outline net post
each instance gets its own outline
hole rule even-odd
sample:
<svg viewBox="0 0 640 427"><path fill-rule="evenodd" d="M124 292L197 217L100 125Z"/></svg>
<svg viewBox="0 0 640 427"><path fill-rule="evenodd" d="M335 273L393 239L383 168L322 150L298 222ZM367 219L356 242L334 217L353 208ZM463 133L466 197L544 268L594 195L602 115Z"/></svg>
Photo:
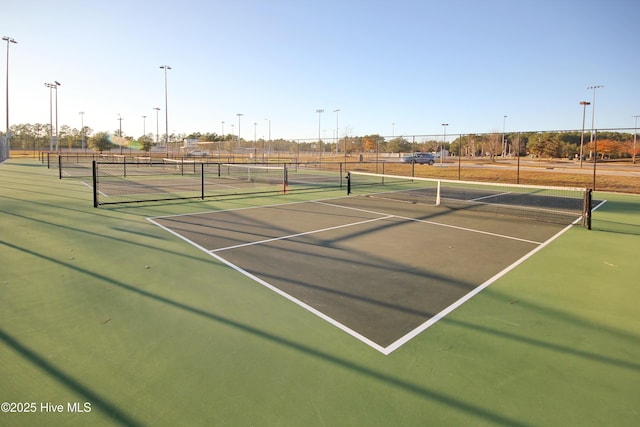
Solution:
<svg viewBox="0 0 640 427"><path fill-rule="evenodd" d="M588 189L585 193L583 209L583 225L589 230L591 230L592 206L592 189Z"/></svg>
<svg viewBox="0 0 640 427"><path fill-rule="evenodd" d="M288 183L288 168L286 162L283 166L283 193L286 194Z"/></svg>
<svg viewBox="0 0 640 427"><path fill-rule="evenodd" d="M97 164L96 160L92 160L93 190L93 204L94 208L98 208L98 203L97 174Z"/></svg>
<svg viewBox="0 0 640 427"><path fill-rule="evenodd" d="M62 157L59 153L58 158L58 163L59 179L62 179Z"/></svg>
<svg viewBox="0 0 640 427"><path fill-rule="evenodd" d="M347 187L347 195L350 195L351 193L351 173L349 172L348 171L346 175Z"/></svg>
<svg viewBox="0 0 640 427"><path fill-rule="evenodd" d="M204 162L202 162L200 163L201 167L201 172L200 170L201 176L201 200L204 200L205 196L205 191L204 166ZM194 170L195 168L195 162L194 164Z"/></svg>
<svg viewBox="0 0 640 427"><path fill-rule="evenodd" d="M437 180L437 184L436 197L435 206L440 206L441 202L441 180Z"/></svg>

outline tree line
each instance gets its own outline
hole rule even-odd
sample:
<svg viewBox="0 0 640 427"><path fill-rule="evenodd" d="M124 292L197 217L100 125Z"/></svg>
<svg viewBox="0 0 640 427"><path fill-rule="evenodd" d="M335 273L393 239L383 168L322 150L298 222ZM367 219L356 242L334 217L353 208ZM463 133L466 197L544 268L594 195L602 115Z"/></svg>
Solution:
<svg viewBox="0 0 640 427"><path fill-rule="evenodd" d="M451 135L449 140L445 141L439 136L384 137L378 134L359 136L344 136L338 140L300 140L278 139L268 141L262 138L255 141L243 139L231 134L221 135L214 132L169 135L169 141L178 145L187 140L211 143L208 148L221 152L230 153L237 149L277 152L313 152L350 154L359 153L394 153L427 152L438 153L442 151L454 156L473 157L529 156L544 158L573 158L579 156L582 141L584 157L591 157L595 150L599 158L633 158L634 144L634 134L627 132L603 131L597 133L597 146L591 142L591 131L546 131L542 132L517 132L502 133L498 132L458 135ZM116 149L122 145L148 151L159 141L166 141L166 135L147 134L136 138L118 135L118 129L114 133L94 132L89 126L79 129L64 125L59 128L57 145L50 137L52 130L50 124L18 124L11 126L11 149L36 150L48 150L52 144L62 149L78 149L83 147L100 152Z"/></svg>

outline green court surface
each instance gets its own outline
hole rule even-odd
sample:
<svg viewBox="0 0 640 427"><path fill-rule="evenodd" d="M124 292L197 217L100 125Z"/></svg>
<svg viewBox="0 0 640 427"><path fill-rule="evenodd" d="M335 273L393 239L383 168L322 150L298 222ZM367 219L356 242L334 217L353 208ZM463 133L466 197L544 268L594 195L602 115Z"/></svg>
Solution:
<svg viewBox="0 0 640 427"><path fill-rule="evenodd" d="M640 316L639 312L640 196L598 193L593 197L608 202L594 212L591 232L575 225L440 320L389 354L383 354L207 253L147 219L205 212L260 209L279 204L344 197L341 191L314 192L92 208L92 190L75 179L58 180L56 172L30 160L12 160L0 165L0 403L0 426L69 425L355 426L492 425L500 426L637 425L640 418ZM524 234L534 236L541 223L523 223ZM485 250L478 257L503 255ZM469 249L478 243L469 239Z"/></svg>

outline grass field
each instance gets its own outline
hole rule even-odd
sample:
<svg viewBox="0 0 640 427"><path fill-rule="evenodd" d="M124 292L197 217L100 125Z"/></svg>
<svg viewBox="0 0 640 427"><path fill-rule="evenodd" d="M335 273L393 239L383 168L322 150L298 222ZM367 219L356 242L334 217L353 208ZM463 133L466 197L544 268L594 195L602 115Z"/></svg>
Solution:
<svg viewBox="0 0 640 427"><path fill-rule="evenodd" d="M0 378L1 426L213 425L218 426L392 426L455 425L480 426L637 426L640 419L640 316L639 312L640 196L597 192L594 197L608 202L594 214L592 231L576 226L415 339L386 357L147 221L147 217L264 205L344 195L340 192L304 193L183 203L148 204L92 208L91 190L74 179L58 180L56 173L30 159L14 159L0 165Z"/></svg>

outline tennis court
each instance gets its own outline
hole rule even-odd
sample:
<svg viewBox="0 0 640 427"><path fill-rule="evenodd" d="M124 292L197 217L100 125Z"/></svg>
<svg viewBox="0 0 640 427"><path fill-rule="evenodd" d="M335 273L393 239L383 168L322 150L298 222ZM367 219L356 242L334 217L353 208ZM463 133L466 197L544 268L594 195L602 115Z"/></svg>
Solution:
<svg viewBox="0 0 640 427"><path fill-rule="evenodd" d="M515 217L465 210L455 210L424 204L399 202L386 197L369 196L346 197L328 200L154 218L150 220L329 322L382 353L389 354L548 242L567 225L553 223L533 222Z"/></svg>
<svg viewBox="0 0 640 427"><path fill-rule="evenodd" d="M384 188L374 194L374 184L361 189L355 177L349 197L344 188L171 202L114 204L97 209L90 207L91 190L76 179L58 179L56 173L29 159L14 159L0 166L1 219L0 316L0 402L36 402L37 413L0 413L0 425L101 426L126 425L303 425L307 426L472 425L494 426L637 425L640 339L637 311L637 250L640 237L639 196L598 192L594 197L608 201L594 213L592 231L575 225L554 239L569 223L536 221L504 211L522 197L512 191L473 188L465 200L455 200L463 191L440 181L440 205L436 206L437 184L401 198L398 184L386 176ZM547 213L562 204L545 189L532 189L526 199ZM314 315L288 299L296 297L311 309L317 295L343 306L337 313L317 304ZM48 402L69 409L91 404L91 412L43 413L40 405ZM377 351L338 327L339 323L373 342ZM366 309L365 328L376 322L382 332L362 329L356 320ZM146 219L167 223L193 246ZM474 296L460 306L434 301L446 297L456 302ZM430 320L440 320L420 334ZM533 241L512 241L499 235Z"/></svg>

